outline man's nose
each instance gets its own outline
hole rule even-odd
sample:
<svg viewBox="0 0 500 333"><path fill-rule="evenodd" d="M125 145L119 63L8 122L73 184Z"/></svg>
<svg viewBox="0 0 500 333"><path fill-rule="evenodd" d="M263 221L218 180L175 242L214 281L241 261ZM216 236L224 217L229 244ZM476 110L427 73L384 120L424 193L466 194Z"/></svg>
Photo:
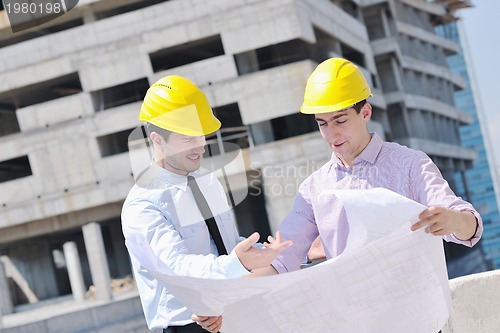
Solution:
<svg viewBox="0 0 500 333"><path fill-rule="evenodd" d="M201 136L196 138L195 147L196 148L194 148L197 153L203 154L205 151L206 140L205 136Z"/></svg>
<svg viewBox="0 0 500 333"><path fill-rule="evenodd" d="M335 128L335 126L330 123L329 123L325 125L327 126L323 126L323 131L325 139L327 139L327 141L329 141L333 140L337 136L338 132Z"/></svg>

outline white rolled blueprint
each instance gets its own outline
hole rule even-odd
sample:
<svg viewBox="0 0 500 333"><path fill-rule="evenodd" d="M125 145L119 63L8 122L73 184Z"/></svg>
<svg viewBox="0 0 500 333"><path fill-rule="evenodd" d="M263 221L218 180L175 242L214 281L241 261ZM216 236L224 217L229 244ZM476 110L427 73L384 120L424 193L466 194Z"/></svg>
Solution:
<svg viewBox="0 0 500 333"><path fill-rule="evenodd" d="M346 249L342 255L318 265L305 269L276 276L219 280L196 278L172 274L158 273L158 263L146 242L134 242L132 252L189 310L200 315L223 315L222 333L283 332L386 333L436 333L446 324L451 308L451 302L442 239L419 230L414 232L410 230L411 225L418 221L418 215L426 207L391 191L379 188L368 190L356 190L334 191L322 194L321 200L340 199L345 207L350 227L350 232Z"/></svg>

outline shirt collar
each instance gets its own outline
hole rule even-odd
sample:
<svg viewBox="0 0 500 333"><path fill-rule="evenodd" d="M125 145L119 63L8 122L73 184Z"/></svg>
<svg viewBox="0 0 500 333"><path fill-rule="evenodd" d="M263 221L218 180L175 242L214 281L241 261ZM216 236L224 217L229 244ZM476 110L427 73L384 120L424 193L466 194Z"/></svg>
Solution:
<svg viewBox="0 0 500 333"><path fill-rule="evenodd" d="M139 181L143 184L147 186L146 184L153 184L159 181L164 184L168 184L181 190L185 191L187 187L187 177L185 176L174 173L163 168L158 165L152 160L148 169Z"/></svg>
<svg viewBox="0 0 500 333"><path fill-rule="evenodd" d="M371 138L370 141L363 151L354 159L354 165L360 160L364 160L372 164L374 164L378 155L379 154L383 144L383 141L377 133L370 133ZM330 161L331 165L329 171L333 166L333 168L344 167L342 161L332 152L332 157Z"/></svg>
<svg viewBox="0 0 500 333"><path fill-rule="evenodd" d="M362 159L372 164L374 164L378 155L382 149L383 141L377 133L370 133L371 137L371 139L369 143L361 153L356 157L355 162L356 160L357 159Z"/></svg>

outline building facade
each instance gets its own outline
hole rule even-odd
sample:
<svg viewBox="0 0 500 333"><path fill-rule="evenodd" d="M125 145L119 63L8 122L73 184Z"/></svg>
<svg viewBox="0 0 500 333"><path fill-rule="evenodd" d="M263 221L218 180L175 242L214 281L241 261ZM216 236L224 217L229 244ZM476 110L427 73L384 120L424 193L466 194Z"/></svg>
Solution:
<svg viewBox="0 0 500 333"><path fill-rule="evenodd" d="M206 94L224 127L208 141L215 144L225 141L239 145L246 164L243 170L232 171L229 177L243 175L248 180L244 188L237 189L249 194L235 207L239 230L244 236L257 229L264 234L274 231L292 205L297 187L304 178L330 158L330 151L319 134L313 117L299 114L306 79L318 63L330 57L341 56L356 62L373 88L373 120L369 127L385 138L425 152L432 157L452 186L456 188L454 174L468 169L477 155L476 150L461 146L459 128L473 123L473 117L455 106L453 93L466 87L465 79L450 70L446 57L461 52L457 42L436 35L434 28L448 12L440 5L420 0L148 0L139 1L83 0L68 13L39 27L13 34L3 13L3 27L0 31L0 227L0 254L16 267L39 300L72 293L66 268L59 258L67 241L75 242L79 251L86 287L93 283L92 265L87 258L88 241L81 229L93 221L100 224L110 278L119 278L132 273L123 240L119 218L122 203L134 181L128 142L131 131L140 125L137 118L142 99L149 85L168 74L182 75L197 83ZM11 280L11 300L15 306L27 302L26 294Z"/></svg>
<svg viewBox="0 0 500 333"><path fill-rule="evenodd" d="M500 265L500 218L497 194L494 184L495 174L495 169L492 159L490 145L487 136L483 136L484 124L480 121L485 119L480 113L481 111L477 106L472 83L474 78L467 65L466 56L468 52L459 26L460 22L452 22L438 28L436 33L460 45L462 50L460 53L448 56L448 62L452 71L462 76L467 83L466 89L455 92L455 102L457 107L472 116L474 120L473 124L460 126L460 134L463 145L474 149L478 154L478 158L473 161L472 168L464 171L457 172L455 176L458 194L473 203L483 217L484 231L481 244L489 269L498 269Z"/></svg>

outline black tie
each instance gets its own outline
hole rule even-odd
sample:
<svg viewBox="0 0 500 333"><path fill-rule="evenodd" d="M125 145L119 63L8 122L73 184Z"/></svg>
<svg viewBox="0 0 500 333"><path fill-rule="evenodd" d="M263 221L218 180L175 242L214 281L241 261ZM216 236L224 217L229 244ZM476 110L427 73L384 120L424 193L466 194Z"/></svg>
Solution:
<svg viewBox="0 0 500 333"><path fill-rule="evenodd" d="M219 255L227 255L227 251L224 245L221 235L209 206L206 200L198 186L195 178L191 176L187 176L188 181L187 183L191 190L195 199L197 205L203 217L204 218L210 234L216 245Z"/></svg>

